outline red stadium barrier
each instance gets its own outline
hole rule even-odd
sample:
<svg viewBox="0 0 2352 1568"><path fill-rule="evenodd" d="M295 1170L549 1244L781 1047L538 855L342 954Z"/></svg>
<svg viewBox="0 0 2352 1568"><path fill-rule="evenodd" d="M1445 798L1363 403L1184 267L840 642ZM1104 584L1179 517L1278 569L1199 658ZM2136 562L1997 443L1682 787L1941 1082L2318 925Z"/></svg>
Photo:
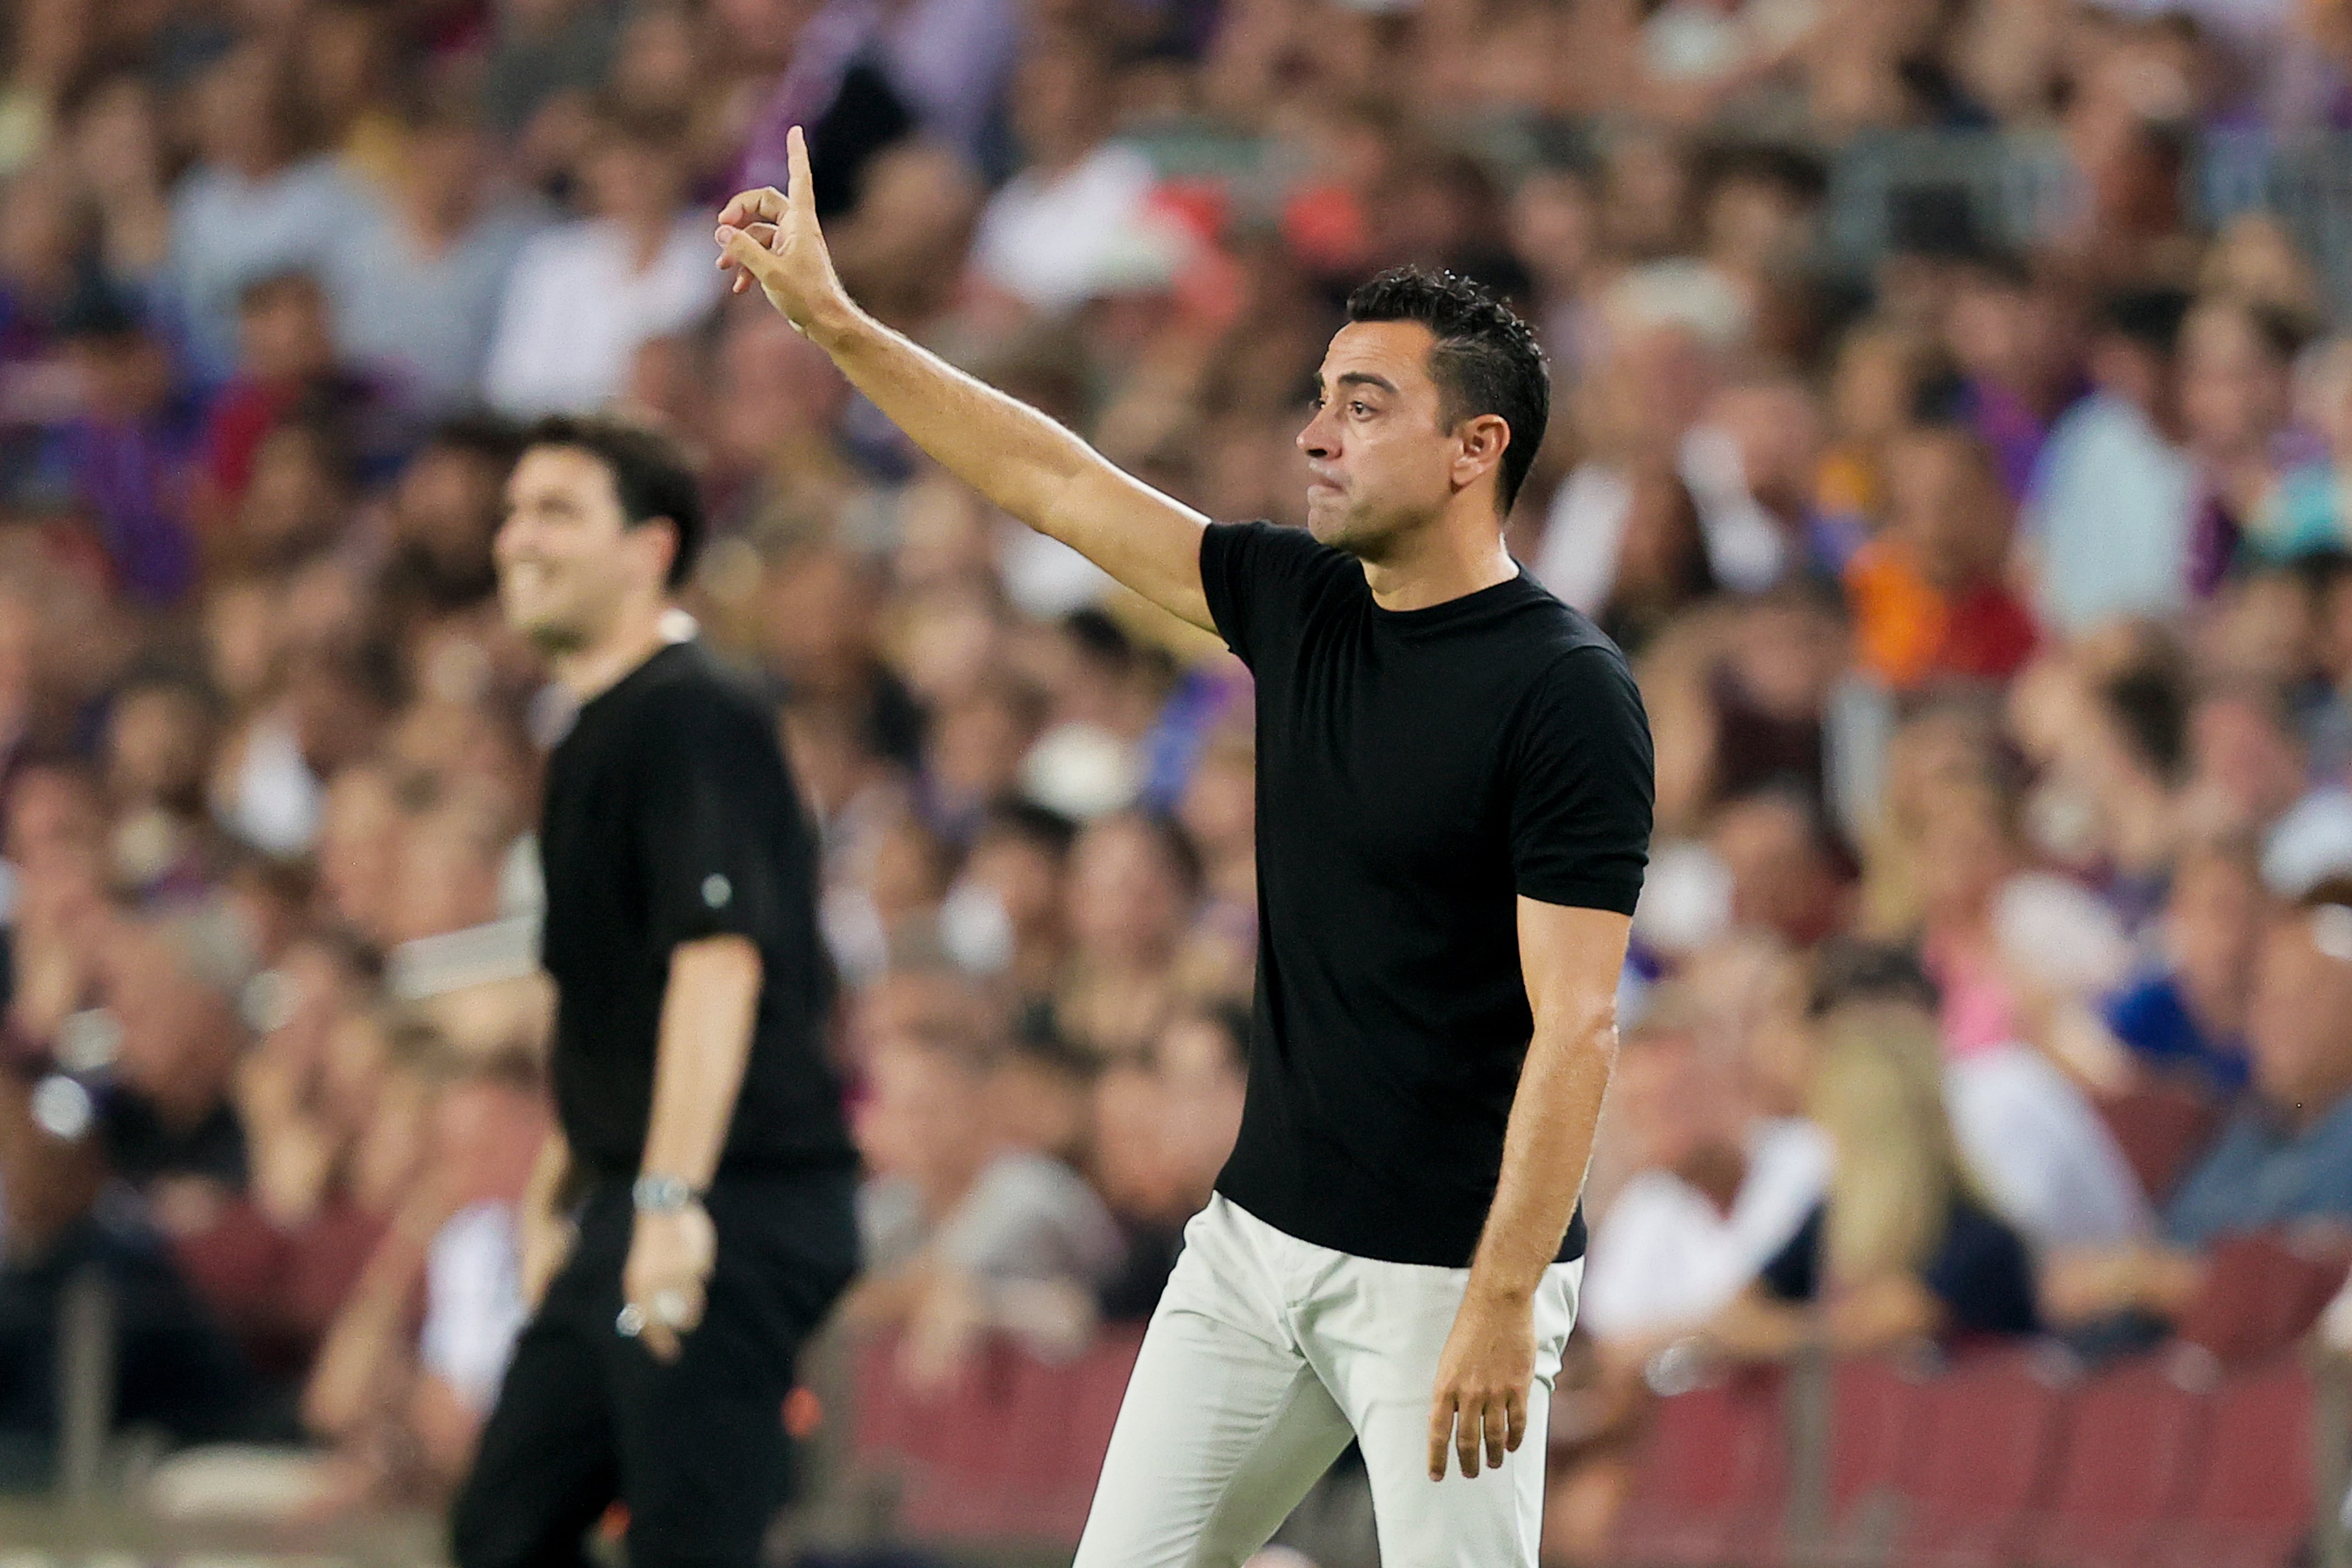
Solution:
<svg viewBox="0 0 2352 1568"><path fill-rule="evenodd" d="M2209 1402L2205 1395L2180 1387L2155 1358L2145 1358L2095 1376L2075 1389L2071 1397L2064 1454L2048 1507L2031 1522L2025 1561L2043 1568L2133 1568L2150 1560L2159 1542L2161 1522L2184 1511L2204 1453Z"/></svg>
<svg viewBox="0 0 2352 1568"><path fill-rule="evenodd" d="M2203 1470L2178 1520L2160 1531L2162 1551L2146 1560L2177 1568L2282 1568L2297 1559L2317 1512L2312 1458L2314 1385L2309 1371L2291 1359L2228 1380L2213 1397Z"/></svg>
<svg viewBox="0 0 2352 1568"><path fill-rule="evenodd" d="M1140 1324L1108 1329L1086 1354L1066 1364L1044 1363L1003 1338L988 1341L950 1387L933 1396L908 1393L897 1374L898 1340L870 1341L856 1352L851 1465L858 1473L886 1479L896 1494L895 1532L905 1538L938 1542L977 1542L1074 1545L1080 1532L1125 1385L1141 1342Z"/></svg>
<svg viewBox="0 0 2352 1568"><path fill-rule="evenodd" d="M1776 1532L1785 1469L1785 1447L1780 1420L1781 1376L1773 1372L1753 1373L1659 1400L1642 1444L1630 1497L1618 1521L1612 1552L1617 1562L1652 1568L1706 1568L1759 1552Z"/></svg>

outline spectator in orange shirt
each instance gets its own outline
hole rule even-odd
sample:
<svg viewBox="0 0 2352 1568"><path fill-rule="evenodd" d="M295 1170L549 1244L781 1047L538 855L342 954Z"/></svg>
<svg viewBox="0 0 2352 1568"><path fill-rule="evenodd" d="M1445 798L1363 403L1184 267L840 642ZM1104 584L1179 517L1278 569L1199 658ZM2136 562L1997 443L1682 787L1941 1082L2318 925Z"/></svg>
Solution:
<svg viewBox="0 0 2352 1568"><path fill-rule="evenodd" d="M1888 517L1883 531L1856 552L1844 575L1855 612L1857 652L1862 665L1895 689L1914 689L1944 678L2005 681L2021 668L2034 650L2038 633L2030 614L2002 579L2013 527L2013 509L1984 444L1957 424L1915 426L1893 442L1887 459Z"/></svg>

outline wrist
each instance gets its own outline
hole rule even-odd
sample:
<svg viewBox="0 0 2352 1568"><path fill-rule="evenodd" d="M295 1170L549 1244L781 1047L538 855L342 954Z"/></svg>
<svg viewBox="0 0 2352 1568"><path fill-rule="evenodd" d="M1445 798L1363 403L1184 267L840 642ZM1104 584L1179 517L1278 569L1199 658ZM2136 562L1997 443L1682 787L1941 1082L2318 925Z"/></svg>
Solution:
<svg viewBox="0 0 2352 1568"><path fill-rule="evenodd" d="M1536 1288L1531 1284L1522 1286L1514 1282L1479 1279L1475 1270L1465 1291L1466 1300L1484 1307L1498 1310L1532 1311Z"/></svg>
<svg viewBox="0 0 2352 1568"><path fill-rule="evenodd" d="M809 340L836 359L856 349L859 329L867 321L863 312L838 286L830 294L813 302L803 331Z"/></svg>
<svg viewBox="0 0 2352 1568"><path fill-rule="evenodd" d="M700 1205L703 1194L684 1177L670 1173L649 1171L639 1175L631 1188L633 1207L638 1215L656 1217L679 1213Z"/></svg>

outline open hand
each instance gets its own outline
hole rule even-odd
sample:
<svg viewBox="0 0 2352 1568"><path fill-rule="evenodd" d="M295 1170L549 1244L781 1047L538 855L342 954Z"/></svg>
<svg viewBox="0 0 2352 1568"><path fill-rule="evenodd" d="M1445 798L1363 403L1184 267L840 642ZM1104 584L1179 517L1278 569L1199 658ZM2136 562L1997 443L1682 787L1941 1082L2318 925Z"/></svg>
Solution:
<svg viewBox="0 0 2352 1568"><path fill-rule="evenodd" d="M1507 1453L1517 1450L1527 1430L1529 1391L1534 1378L1537 1349L1532 1301L1466 1294L1440 1358L1429 1430L1428 1469L1432 1480L1443 1480L1447 1471L1449 1444L1457 1455L1462 1475L1467 1479L1480 1473L1482 1450L1487 1469L1500 1468Z"/></svg>
<svg viewBox="0 0 2352 1568"><path fill-rule="evenodd" d="M722 209L716 235L720 250L719 267L735 272L731 291L740 294L756 282L770 302L795 329L806 333L814 321L848 303L835 270L814 209L812 179L803 131L795 126L788 131L789 193L768 187L739 193Z"/></svg>

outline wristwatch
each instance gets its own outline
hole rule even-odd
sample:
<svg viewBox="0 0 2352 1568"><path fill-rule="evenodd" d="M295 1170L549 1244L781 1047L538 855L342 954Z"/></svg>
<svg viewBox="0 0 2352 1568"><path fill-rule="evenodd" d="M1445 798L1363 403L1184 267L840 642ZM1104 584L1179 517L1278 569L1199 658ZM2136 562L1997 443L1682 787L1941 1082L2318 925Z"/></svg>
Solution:
<svg viewBox="0 0 2352 1568"><path fill-rule="evenodd" d="M633 1185L632 1195L635 1209L640 1214L666 1214L677 1212L699 1201L699 1196L683 1177L671 1175L647 1173L637 1177Z"/></svg>

